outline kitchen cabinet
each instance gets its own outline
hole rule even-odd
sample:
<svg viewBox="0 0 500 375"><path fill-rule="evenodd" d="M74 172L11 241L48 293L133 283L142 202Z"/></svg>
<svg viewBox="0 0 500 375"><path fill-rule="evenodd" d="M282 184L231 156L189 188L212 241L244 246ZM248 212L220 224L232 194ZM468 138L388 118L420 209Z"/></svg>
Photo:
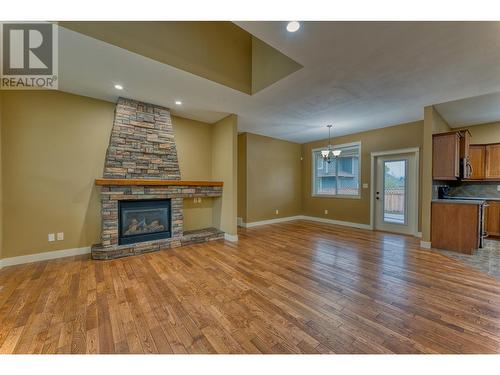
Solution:
<svg viewBox="0 0 500 375"><path fill-rule="evenodd" d="M460 176L460 142L461 136L460 132L450 132L433 135L433 179L440 180L457 180Z"/></svg>
<svg viewBox="0 0 500 375"><path fill-rule="evenodd" d="M486 209L485 222L486 234L487 232L488 236L500 237L500 201L487 201L488 205Z"/></svg>
<svg viewBox="0 0 500 375"><path fill-rule="evenodd" d="M486 147L483 145L470 145L469 150L469 159L472 169L472 173L469 179L484 179L486 175L485 174L486 152Z"/></svg>
<svg viewBox="0 0 500 375"><path fill-rule="evenodd" d="M479 248L481 241L481 211L482 207L481 203L476 204L470 203L455 203L453 200L444 200L432 201L431 216L432 214L431 227L431 242L433 248L442 249L468 254L472 254Z"/></svg>
<svg viewBox="0 0 500 375"><path fill-rule="evenodd" d="M490 144L485 146L485 175L486 179L500 179L500 144Z"/></svg>

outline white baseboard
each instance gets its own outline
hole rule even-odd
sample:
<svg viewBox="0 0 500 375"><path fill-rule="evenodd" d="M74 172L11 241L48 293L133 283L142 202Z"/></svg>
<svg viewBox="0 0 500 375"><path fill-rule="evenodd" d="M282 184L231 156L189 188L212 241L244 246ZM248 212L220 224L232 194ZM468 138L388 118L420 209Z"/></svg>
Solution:
<svg viewBox="0 0 500 375"><path fill-rule="evenodd" d="M290 221L296 220L300 220L304 217L300 215L297 216L284 217L280 218L272 219L260 221L247 223L242 222L242 227L249 228L264 225L273 224Z"/></svg>
<svg viewBox="0 0 500 375"><path fill-rule="evenodd" d="M224 239L232 242L237 242L238 240L238 235L233 235L226 233L224 235Z"/></svg>
<svg viewBox="0 0 500 375"><path fill-rule="evenodd" d="M301 218L304 220L308 220L313 221L330 224L344 226L356 228L361 229L371 230L373 229L369 224L365 224L350 222L331 219L317 217L309 216L302 216Z"/></svg>
<svg viewBox="0 0 500 375"><path fill-rule="evenodd" d="M92 251L90 247L83 247L77 248L68 249L46 252L14 257L5 258L0 261L0 268L15 265L41 261L59 258L80 255L84 254L88 254Z"/></svg>
<svg viewBox="0 0 500 375"><path fill-rule="evenodd" d="M242 223L242 226L248 228L264 225L273 224L291 221L296 220L306 220L320 222L329 224L338 225L363 229L371 230L372 228L370 225L343 221L324 218L310 216L300 215L295 216L285 217L280 218L260 221L256 222L246 223Z"/></svg>
<svg viewBox="0 0 500 375"><path fill-rule="evenodd" d="M422 241L421 239L420 243L420 247L423 248L427 249L431 249L431 242L426 241Z"/></svg>

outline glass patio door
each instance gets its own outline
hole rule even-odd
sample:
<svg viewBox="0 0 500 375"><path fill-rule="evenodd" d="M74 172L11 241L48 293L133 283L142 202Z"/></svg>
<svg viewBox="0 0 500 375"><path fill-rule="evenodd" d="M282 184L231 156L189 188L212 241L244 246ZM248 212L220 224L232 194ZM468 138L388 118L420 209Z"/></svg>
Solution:
<svg viewBox="0 0 500 375"><path fill-rule="evenodd" d="M375 221L376 229L381 230L406 234L415 234L415 219L417 183L415 176L415 157L412 153L399 155L381 156L377 158L376 188L375 191Z"/></svg>

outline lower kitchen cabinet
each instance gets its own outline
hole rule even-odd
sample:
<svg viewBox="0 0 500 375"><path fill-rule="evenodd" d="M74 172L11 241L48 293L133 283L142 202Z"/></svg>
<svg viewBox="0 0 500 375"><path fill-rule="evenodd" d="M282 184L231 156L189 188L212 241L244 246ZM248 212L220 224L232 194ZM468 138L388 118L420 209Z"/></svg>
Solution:
<svg viewBox="0 0 500 375"><path fill-rule="evenodd" d="M448 203L432 202L432 209L431 242L433 248L449 250L467 254L473 254L479 248L481 240L481 231L480 227L481 217L481 205L473 204Z"/></svg>
<svg viewBox="0 0 500 375"><path fill-rule="evenodd" d="M487 232L488 236L500 237L500 201L487 201L488 205L486 209L485 222L486 234Z"/></svg>

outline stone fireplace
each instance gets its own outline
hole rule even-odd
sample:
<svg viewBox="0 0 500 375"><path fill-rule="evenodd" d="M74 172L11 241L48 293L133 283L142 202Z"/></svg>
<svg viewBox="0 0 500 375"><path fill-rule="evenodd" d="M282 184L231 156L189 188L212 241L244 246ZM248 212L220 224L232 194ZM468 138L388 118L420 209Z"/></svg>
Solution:
<svg viewBox="0 0 500 375"><path fill-rule="evenodd" d="M174 137L169 109L120 97L116 106L114 122L105 162L104 175L102 179L97 179L96 184L101 187L101 210L102 222L101 243L92 246L92 258L97 259L109 259L148 252L192 243L224 238L224 233L214 228L205 228L197 231L183 232L183 202L184 198L207 197L221 197L223 188L222 182L200 181L181 181Z"/></svg>

